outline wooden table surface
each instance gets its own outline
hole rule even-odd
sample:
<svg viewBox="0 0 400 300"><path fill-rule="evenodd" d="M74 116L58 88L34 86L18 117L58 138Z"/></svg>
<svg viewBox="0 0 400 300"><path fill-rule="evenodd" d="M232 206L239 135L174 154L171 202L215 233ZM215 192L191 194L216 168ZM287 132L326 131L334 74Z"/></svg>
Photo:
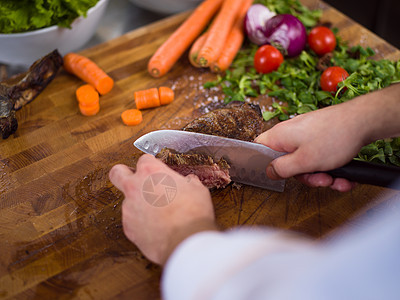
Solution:
<svg viewBox="0 0 400 300"><path fill-rule="evenodd" d="M159 281L162 270L144 258L137 248L125 238L121 225L121 193L108 181L108 172L115 163L123 163L134 166L141 152L133 147L133 140L152 130L171 128L178 129L203 112L217 99L221 99L221 93L202 90L200 85L216 75L191 67L186 57L182 58L168 75L157 80L147 75L146 66L151 55L173 30L188 16L183 13L128 33L121 37L81 52L96 62L114 78L116 83L111 93L101 97L101 112L94 117L84 117L79 112L74 93L81 81L62 70L40 96L17 112L19 127L15 135L0 143L0 299L69 299L73 298L92 299L160 299ZM349 220L358 214L370 215L388 205L388 200L400 196L398 191L360 184L353 192L341 194L326 188L310 189L293 180L288 180L283 194L247 186L237 189L230 186L212 193L218 223L224 228L240 225L264 225L295 230L317 239L346 222L351 226L360 226L360 221ZM322 20L331 22L340 29L340 35L351 44L369 45L377 51L376 58L400 59L400 52L381 39L326 4L319 3L324 12ZM171 105L144 111L144 122L135 128L122 125L120 115L123 110L134 107L133 91L163 85L174 86L177 99ZM263 107L269 104L267 98L258 102ZM314 1L310 0L302 2L311 6Z"/></svg>

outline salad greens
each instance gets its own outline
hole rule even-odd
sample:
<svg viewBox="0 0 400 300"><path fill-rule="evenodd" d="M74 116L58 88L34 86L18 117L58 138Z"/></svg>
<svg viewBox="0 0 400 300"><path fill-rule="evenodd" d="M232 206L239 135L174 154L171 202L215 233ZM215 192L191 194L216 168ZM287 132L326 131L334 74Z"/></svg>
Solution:
<svg viewBox="0 0 400 300"><path fill-rule="evenodd" d="M237 100L242 101L249 97L255 97L265 94L279 101L273 101L271 110L263 111L263 117L267 121L276 117L282 122L296 115L306 113L324 107L347 101L357 96L388 86L393 83L400 82L400 61L396 62L384 59L378 60L370 59L376 53L369 47L364 48L360 46L350 47L337 36L337 45L331 56L324 60L323 64L341 66L351 75L340 83L338 91L333 95L328 92L322 91L319 82L322 71L320 67L321 59L313 52L306 49L296 58L286 58L277 71L267 74L256 73L253 63L254 55L258 46L247 41L244 47L240 50L230 68L223 76L219 75L215 81L205 83L206 88L220 86L225 95L225 103ZM363 148L356 159L400 166L400 138L377 141ZM317 24L321 12L310 10L302 5L298 0L260 0L255 2L267 5L270 10L279 13L289 13L293 14L303 21L305 26L308 30Z"/></svg>
<svg viewBox="0 0 400 300"><path fill-rule="evenodd" d="M77 1L65 0L0 0L0 33L14 33L30 31L54 25L57 25L61 27L70 27L71 23L79 16L86 16L87 11L96 4L99 0L81 0Z"/></svg>
<svg viewBox="0 0 400 300"><path fill-rule="evenodd" d="M316 25L322 13L322 10L311 10L305 6L300 3L299 0L255 0L254 3L259 3L267 6L269 10L274 12L277 14L289 14L293 15L299 19L303 24L308 29Z"/></svg>

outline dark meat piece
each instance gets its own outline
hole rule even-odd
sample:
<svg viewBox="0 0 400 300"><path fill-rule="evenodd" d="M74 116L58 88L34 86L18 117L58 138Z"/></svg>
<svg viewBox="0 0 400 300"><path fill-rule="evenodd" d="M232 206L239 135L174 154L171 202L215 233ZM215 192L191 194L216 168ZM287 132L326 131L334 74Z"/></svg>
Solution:
<svg viewBox="0 0 400 300"><path fill-rule="evenodd" d="M262 132L263 126L263 119L259 105L250 104L239 101L234 101L222 108L214 110L194 120L185 126L183 130L188 131L214 135L237 139L247 141L252 141Z"/></svg>
<svg viewBox="0 0 400 300"><path fill-rule="evenodd" d="M38 60L31 66L27 72L0 83L0 128L3 140L7 138L17 130L18 124L15 114L15 111L19 109L24 105L33 100L53 79L62 65L63 61L62 57L56 49L52 52Z"/></svg>
<svg viewBox="0 0 400 300"><path fill-rule="evenodd" d="M258 105L238 101L232 102L222 108L214 110L194 120L184 127L183 130L188 131L214 135L248 141L253 141L257 135L261 134L263 127L263 120L261 111ZM192 174L197 175L202 183L209 188L217 187L218 188L223 188L231 182L228 163L222 158L216 163L212 157L204 154L192 153L186 153L182 154L166 148L155 156L165 163L174 170L185 176Z"/></svg>
<svg viewBox="0 0 400 300"><path fill-rule="evenodd" d="M229 164L222 158L217 163L209 155L185 153L185 154L178 153L173 150L164 147L156 156L159 159L165 163L171 168L184 176L191 174L197 175L202 183L209 188L222 188L229 184L231 181L229 174Z"/></svg>

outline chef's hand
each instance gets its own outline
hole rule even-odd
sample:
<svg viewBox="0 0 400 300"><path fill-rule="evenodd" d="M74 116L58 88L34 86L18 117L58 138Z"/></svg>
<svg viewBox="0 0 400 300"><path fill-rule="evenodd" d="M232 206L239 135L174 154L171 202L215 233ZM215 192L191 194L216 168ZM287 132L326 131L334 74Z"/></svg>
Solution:
<svg viewBox="0 0 400 300"><path fill-rule="evenodd" d="M365 143L365 124L356 117L355 106L344 103L308 113L299 115L292 119L279 123L256 138L256 142L261 143L275 150L290 153L272 161L267 168L267 175L272 179L288 178L294 176L301 182L311 187L328 186L335 190L344 192L352 189L355 184L343 178L333 178L325 173L310 174L314 172L328 171L344 165L353 159Z"/></svg>
<svg viewBox="0 0 400 300"><path fill-rule="evenodd" d="M128 239L137 245L137 246L148 259L158 264L164 264L177 245L190 235L205 230L216 230L214 211L209 191L199 180L196 176L181 176L154 157L146 154L138 160L136 172L124 165L115 165L111 170L109 176L112 183L123 192L125 198L122 204L122 220L124 232Z"/></svg>

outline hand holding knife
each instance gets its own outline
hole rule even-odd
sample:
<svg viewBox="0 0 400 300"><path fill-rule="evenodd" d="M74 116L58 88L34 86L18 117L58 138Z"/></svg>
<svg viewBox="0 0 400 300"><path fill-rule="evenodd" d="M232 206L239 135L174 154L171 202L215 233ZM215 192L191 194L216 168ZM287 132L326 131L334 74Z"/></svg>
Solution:
<svg viewBox="0 0 400 300"><path fill-rule="evenodd" d="M272 180L267 177L266 172L266 168L272 160L287 153L276 151L261 144L205 134L176 130L157 130L149 133L141 137L134 142L134 145L143 152L155 155L164 147L173 149L181 153L185 153L190 151L209 155L216 159L223 157L231 166L229 172L233 181L280 192L284 191L285 180ZM334 177L345 178L352 181L386 187L394 187L394 183L400 180L400 168L363 162L354 160L345 166L326 172Z"/></svg>

